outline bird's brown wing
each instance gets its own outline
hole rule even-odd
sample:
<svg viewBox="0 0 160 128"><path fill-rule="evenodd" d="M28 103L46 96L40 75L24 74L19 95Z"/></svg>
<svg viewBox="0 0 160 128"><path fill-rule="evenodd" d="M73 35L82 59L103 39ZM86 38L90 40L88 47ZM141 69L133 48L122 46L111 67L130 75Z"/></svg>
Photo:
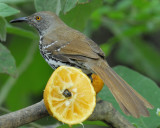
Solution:
<svg viewBox="0 0 160 128"><path fill-rule="evenodd" d="M96 53L103 58L105 57L105 55L101 48L93 41L91 40L92 39L86 38L88 45L90 45L91 49Z"/></svg>
<svg viewBox="0 0 160 128"><path fill-rule="evenodd" d="M72 57L75 59L83 58L99 59L100 57L104 58L104 54L102 50L100 49L96 43L89 39L81 33L75 30L71 29L70 29L66 31L61 31L61 29L59 30L56 31L60 31L55 34L56 35L52 34L48 34L48 36L44 36L46 37L42 40L45 42L51 42L58 41L55 44L50 47L47 48L47 50L52 52L55 56L56 54L66 56L73 58ZM59 33L61 34L58 34Z"/></svg>

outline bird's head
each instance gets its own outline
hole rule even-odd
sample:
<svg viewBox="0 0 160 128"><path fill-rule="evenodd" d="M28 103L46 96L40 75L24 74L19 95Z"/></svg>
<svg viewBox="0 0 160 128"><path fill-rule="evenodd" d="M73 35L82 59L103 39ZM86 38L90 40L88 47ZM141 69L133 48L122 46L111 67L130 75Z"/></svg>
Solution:
<svg viewBox="0 0 160 128"><path fill-rule="evenodd" d="M38 12L31 15L27 17L22 17L15 19L11 20L10 23L23 22L25 22L29 24L37 29L40 35L42 35L51 29L53 30L60 26L63 23L56 14L53 13L48 11L43 11L45 12Z"/></svg>

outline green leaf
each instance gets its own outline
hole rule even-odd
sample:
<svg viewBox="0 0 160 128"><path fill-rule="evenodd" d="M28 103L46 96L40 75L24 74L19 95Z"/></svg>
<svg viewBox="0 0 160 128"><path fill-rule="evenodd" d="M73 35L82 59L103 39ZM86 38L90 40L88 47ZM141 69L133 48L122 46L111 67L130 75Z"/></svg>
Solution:
<svg viewBox="0 0 160 128"><path fill-rule="evenodd" d="M88 121L84 121L84 124L91 125L103 126L107 126L107 124L101 121L90 121L86 120Z"/></svg>
<svg viewBox="0 0 160 128"><path fill-rule="evenodd" d="M51 11L57 14L58 16L61 10L64 14L65 13L69 11L77 5L75 4L85 3L89 1L87 0L35 0L35 6L37 11Z"/></svg>
<svg viewBox="0 0 160 128"><path fill-rule="evenodd" d="M63 125L56 127L59 128L69 128L71 127L67 124L63 124ZM72 128L76 128L81 125L79 124L75 125L72 125Z"/></svg>
<svg viewBox="0 0 160 128"><path fill-rule="evenodd" d="M65 2L63 12L65 13L69 11L77 5L75 4L79 1L75 0L65 0Z"/></svg>
<svg viewBox="0 0 160 128"><path fill-rule="evenodd" d="M79 3L84 3L89 2L89 0L78 0Z"/></svg>
<svg viewBox="0 0 160 128"><path fill-rule="evenodd" d="M1 41L5 41L6 39L6 22L4 18L0 16L0 39Z"/></svg>
<svg viewBox="0 0 160 128"><path fill-rule="evenodd" d="M93 1L85 4L80 4L78 5L67 13L66 15L62 15L61 13L61 16L62 20L71 27L72 27L81 31L83 31L85 26L87 22L90 17L90 16L95 9L99 8L102 4L102 0L91 0Z"/></svg>
<svg viewBox="0 0 160 128"><path fill-rule="evenodd" d="M88 2L90 0L64 0L66 1L62 0L62 1L66 3L63 3L64 5L62 9L63 11L63 13L65 13L69 11L77 5L75 4L82 4L83 2L83 4Z"/></svg>
<svg viewBox="0 0 160 128"><path fill-rule="evenodd" d="M156 83L144 76L128 68L122 66L118 66L113 69L125 80L138 92L154 106L154 108L155 109L149 110L150 114L150 117L142 117L137 119L133 117L131 117L124 115L116 101L109 90L105 85L103 89L98 95L102 98L102 99L108 101L112 103L114 107L126 117L130 122L135 124L143 128L155 128L159 125L160 125L160 119L156 114L157 108L160 108L160 90L156 84Z"/></svg>
<svg viewBox="0 0 160 128"><path fill-rule="evenodd" d="M84 28L89 17L94 10L102 5L102 0L94 0L91 2L85 4L83 3L88 1L81 1L77 2L77 0L72 1L72 2L69 0L65 1L61 0L35 0L35 6L37 11L51 11L59 15L60 11L64 10L63 11L61 14L61 18L69 25L73 27L82 31ZM69 12L65 15L63 15L63 12ZM76 3L80 3L76 6L75 8ZM80 21L82 22L79 22Z"/></svg>
<svg viewBox="0 0 160 128"><path fill-rule="evenodd" d="M31 31L30 31L16 27L12 26L9 24L7 24L7 33L8 33L20 36L32 39L38 39L39 38L38 35L37 35Z"/></svg>
<svg viewBox="0 0 160 128"><path fill-rule="evenodd" d="M30 2L34 0L0 0L0 3L5 3L14 4L17 3L15 4L19 3Z"/></svg>
<svg viewBox="0 0 160 128"><path fill-rule="evenodd" d="M0 73L6 73L10 75L14 75L14 74L16 70L15 60L14 59L9 50L4 46L0 43Z"/></svg>
<svg viewBox="0 0 160 128"><path fill-rule="evenodd" d="M123 10L127 9L132 5L132 1L124 0L123 1L119 1L117 5L116 3L116 9L119 10Z"/></svg>
<svg viewBox="0 0 160 128"><path fill-rule="evenodd" d="M0 16L5 17L13 15L19 13L20 11L7 5L8 4L0 3Z"/></svg>
<svg viewBox="0 0 160 128"><path fill-rule="evenodd" d="M158 81L160 81L160 52L155 48L151 45L146 42L145 42L142 40L137 39L133 39L134 43L129 43L121 44L119 49L118 50L116 56L117 54L117 59L122 62L127 64L134 65L135 68L147 74L153 78ZM125 54L128 53L130 54Z"/></svg>
<svg viewBox="0 0 160 128"><path fill-rule="evenodd" d="M40 54L40 52L38 48L38 40L37 43L32 41L28 38L24 38L21 36L18 37L14 36L10 39L12 43L9 45L9 49L12 51L14 56L15 56L16 62L18 66L17 66L19 70L20 73L22 71L19 67L23 62L27 55L27 61L31 61L29 63L24 66L28 65L24 72L20 75L12 87L12 88L8 94L6 99L5 102L9 109L10 110L17 110L30 105L34 103L32 102L38 102L42 97L43 91L48 80L50 76L53 71L53 69L48 65ZM29 50L32 43L34 43L34 46L32 46L37 48L35 49ZM17 96L17 92L19 93ZM33 96L34 98L34 99L32 98ZM29 53L27 52L30 51ZM24 67L23 65L22 68Z"/></svg>
<svg viewBox="0 0 160 128"><path fill-rule="evenodd" d="M82 124L73 125L72 128L78 128L83 127L81 128L85 127L86 128L87 126L92 127L93 125L98 127L101 128L102 127L103 128L107 126L106 123L105 123L101 121L85 121L83 122L82 123ZM66 124L63 124L63 125L56 127L59 128L70 128L70 126Z"/></svg>
<svg viewBox="0 0 160 128"><path fill-rule="evenodd" d="M61 0L35 0L35 7L37 11L51 11L57 14L58 16L61 10Z"/></svg>

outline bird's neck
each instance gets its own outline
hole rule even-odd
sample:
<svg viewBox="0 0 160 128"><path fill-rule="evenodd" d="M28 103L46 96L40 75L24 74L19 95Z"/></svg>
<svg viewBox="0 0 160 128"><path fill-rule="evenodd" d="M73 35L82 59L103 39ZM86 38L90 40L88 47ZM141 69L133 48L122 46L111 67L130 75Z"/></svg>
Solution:
<svg viewBox="0 0 160 128"><path fill-rule="evenodd" d="M41 42L43 38L44 37L49 33L52 31L54 32L56 30L52 29L48 29L43 31L38 31L40 39L40 45L41 43Z"/></svg>
<svg viewBox="0 0 160 128"><path fill-rule="evenodd" d="M56 34L56 31L59 29L64 28L67 26L63 23L60 24L56 23L58 24L53 24L45 30L41 31L37 31L39 32L39 35L41 38L51 33L54 34Z"/></svg>

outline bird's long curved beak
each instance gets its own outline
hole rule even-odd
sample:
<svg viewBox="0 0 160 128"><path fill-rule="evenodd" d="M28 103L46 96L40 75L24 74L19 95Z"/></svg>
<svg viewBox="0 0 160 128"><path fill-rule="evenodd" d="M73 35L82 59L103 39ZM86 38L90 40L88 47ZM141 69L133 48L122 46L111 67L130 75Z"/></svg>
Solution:
<svg viewBox="0 0 160 128"><path fill-rule="evenodd" d="M28 18L26 17L19 17L21 18L14 19L10 21L10 23L23 22L27 22L28 20Z"/></svg>

